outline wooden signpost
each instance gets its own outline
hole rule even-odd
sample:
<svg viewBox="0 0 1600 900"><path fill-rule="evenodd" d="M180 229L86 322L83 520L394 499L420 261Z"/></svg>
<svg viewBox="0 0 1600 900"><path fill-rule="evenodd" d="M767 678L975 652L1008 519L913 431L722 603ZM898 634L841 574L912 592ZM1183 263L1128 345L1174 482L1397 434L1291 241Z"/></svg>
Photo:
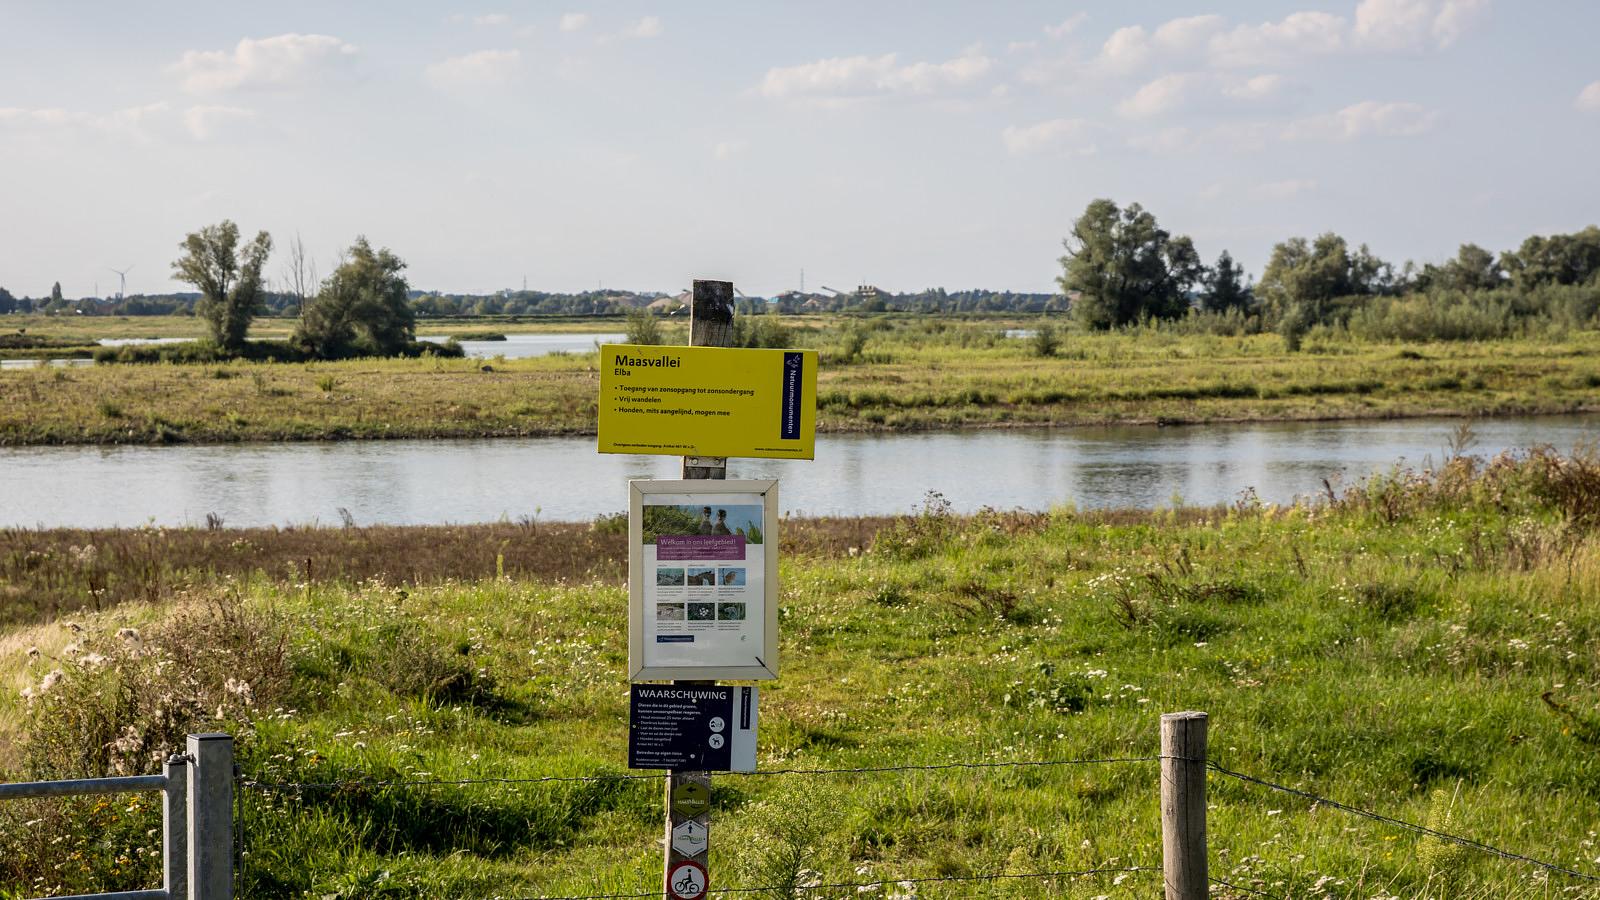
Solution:
<svg viewBox="0 0 1600 900"><path fill-rule="evenodd" d="M667 779L664 863L665 896L674 900L695 900L706 893L708 878L711 773L707 771L672 771ZM733 345L734 290L732 282L695 280L690 314L690 345L726 347ZM727 458L723 457L683 457L682 479L725 479ZM691 804L674 802L695 795L706 797L706 802ZM695 872L699 875L699 893L689 894L677 888L693 889ZM712 681L676 681L681 685L712 685ZM683 832L698 836L696 840L681 840Z"/></svg>
<svg viewBox="0 0 1600 900"><path fill-rule="evenodd" d="M708 894L712 770L755 771L758 691L752 686L718 687L715 678L762 681L778 676L777 555L779 517L776 480L728 481L726 456L683 455L681 480L630 481L629 551L630 557L630 768L668 769L664 800L663 896L669 900L698 900ZM688 348L603 346L597 450L610 453L709 454L796 459L813 458L817 356L814 350L733 349L734 290L731 281L694 281Z"/></svg>

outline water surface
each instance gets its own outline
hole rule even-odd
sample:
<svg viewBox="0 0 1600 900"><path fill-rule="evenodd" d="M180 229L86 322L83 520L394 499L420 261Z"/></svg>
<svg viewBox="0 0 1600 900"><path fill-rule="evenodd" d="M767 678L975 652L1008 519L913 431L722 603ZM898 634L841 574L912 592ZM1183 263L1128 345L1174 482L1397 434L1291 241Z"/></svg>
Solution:
<svg viewBox="0 0 1600 900"><path fill-rule="evenodd" d="M628 478L677 478L677 458L598 454L593 437L179 446L0 448L0 525L93 526L194 525L215 513L231 526L340 522L343 508L359 523L412 524L510 519L585 520L626 508ZM1090 508L1230 503L1252 488L1266 502L1281 502L1322 491L1324 478L1337 485L1398 464L1417 466L1442 459L1460 419L1422 419L1357 422L1001 430L905 435L819 436L816 461L732 460L732 478L779 477L781 509L804 514L885 514L911 511L931 491L939 491L960 511L987 507L1043 510L1062 503ZM1477 452L1486 454L1547 443L1567 451L1579 443L1600 441L1600 415L1487 420L1475 424Z"/></svg>
<svg viewBox="0 0 1600 900"><path fill-rule="evenodd" d="M583 353L594 352L597 344L622 342L626 336L621 333L542 333L538 334L508 334L505 341L476 341L468 340L459 342L469 358L492 358L497 356L509 359L537 357L557 353ZM419 340L442 343L449 338L445 335L418 335Z"/></svg>

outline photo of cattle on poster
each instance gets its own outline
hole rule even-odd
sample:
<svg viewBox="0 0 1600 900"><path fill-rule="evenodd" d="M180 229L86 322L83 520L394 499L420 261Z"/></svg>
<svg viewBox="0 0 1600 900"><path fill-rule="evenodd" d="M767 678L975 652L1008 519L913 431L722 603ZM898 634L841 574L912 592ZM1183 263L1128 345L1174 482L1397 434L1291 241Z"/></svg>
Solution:
<svg viewBox="0 0 1600 900"><path fill-rule="evenodd" d="M768 679L776 676L776 482L636 481L630 483L630 672L634 681L675 678Z"/></svg>

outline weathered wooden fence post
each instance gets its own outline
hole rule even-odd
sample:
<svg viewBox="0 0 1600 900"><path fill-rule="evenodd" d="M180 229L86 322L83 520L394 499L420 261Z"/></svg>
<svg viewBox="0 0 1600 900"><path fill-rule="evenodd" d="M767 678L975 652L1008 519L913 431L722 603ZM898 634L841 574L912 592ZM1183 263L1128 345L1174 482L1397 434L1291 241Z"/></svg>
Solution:
<svg viewBox="0 0 1600 900"><path fill-rule="evenodd" d="M690 346L728 347L733 345L734 290L731 282L696 280L693 284L692 304L690 310ZM726 457L683 457L682 479L726 479Z"/></svg>
<svg viewBox="0 0 1600 900"><path fill-rule="evenodd" d="M1168 714L1161 716L1161 777L1160 794L1163 846L1163 866L1166 900L1206 900L1209 889L1206 830L1206 769L1208 716L1203 712L1188 711Z"/></svg>
<svg viewBox="0 0 1600 900"><path fill-rule="evenodd" d="M697 862L708 871L711 772L672 771L667 778L665 844L663 876L665 883L675 866L686 861ZM695 280L690 311L690 346L727 347L733 345L734 291L732 282ZM726 457L683 457L682 479L726 479ZM689 824L690 833L698 826L702 841L675 841L675 830ZM674 796L682 798L696 795L706 798L705 804L674 803ZM708 686L714 681L675 681L679 685ZM663 888L668 899L679 895L668 882Z"/></svg>
<svg viewBox="0 0 1600 900"><path fill-rule="evenodd" d="M187 884L191 900L231 900L233 893L233 826L232 815L234 771L232 737L221 733L188 735L187 750L192 763L188 766L188 795L189 805L187 842L189 853Z"/></svg>

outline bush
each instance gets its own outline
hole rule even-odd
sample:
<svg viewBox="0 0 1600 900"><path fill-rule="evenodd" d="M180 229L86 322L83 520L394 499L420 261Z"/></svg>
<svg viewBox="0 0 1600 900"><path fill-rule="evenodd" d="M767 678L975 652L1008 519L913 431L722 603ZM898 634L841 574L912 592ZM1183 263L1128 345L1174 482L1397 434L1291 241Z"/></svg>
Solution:
<svg viewBox="0 0 1600 900"><path fill-rule="evenodd" d="M763 315L752 317L736 317L733 322L734 330L733 345L739 347L781 349L793 346L792 330L781 322L777 316Z"/></svg>
<svg viewBox="0 0 1600 900"><path fill-rule="evenodd" d="M1055 327L1050 322L1041 322L1035 330L1031 339L1031 350L1034 355L1040 357L1053 357L1060 346L1060 337Z"/></svg>
<svg viewBox="0 0 1600 900"><path fill-rule="evenodd" d="M1521 325L1506 292L1481 292L1466 294L1452 292L1447 294L1426 294L1377 298L1351 316L1348 325L1350 333L1357 338L1380 341L1487 340L1513 336L1521 330Z"/></svg>
<svg viewBox="0 0 1600 900"><path fill-rule="evenodd" d="M828 361L838 364L846 365L861 361L864 350L869 339L869 331L856 323L851 323L841 330L839 343L837 347L829 356Z"/></svg>
<svg viewBox="0 0 1600 900"><path fill-rule="evenodd" d="M625 343L640 345L660 345L664 340L658 319L654 314L643 310L630 310L626 315L625 336Z"/></svg>
<svg viewBox="0 0 1600 900"><path fill-rule="evenodd" d="M50 667L37 684L23 691L28 703L28 734L20 749L28 775L38 778L81 777L157 773L168 755L182 750L187 733L220 729L236 732L250 728L257 706L280 697L288 685L287 634L277 622L247 613L232 595L219 594L185 608L160 625L140 631L125 627L110 635L69 623L77 638L56 660L39 657L38 668Z"/></svg>

